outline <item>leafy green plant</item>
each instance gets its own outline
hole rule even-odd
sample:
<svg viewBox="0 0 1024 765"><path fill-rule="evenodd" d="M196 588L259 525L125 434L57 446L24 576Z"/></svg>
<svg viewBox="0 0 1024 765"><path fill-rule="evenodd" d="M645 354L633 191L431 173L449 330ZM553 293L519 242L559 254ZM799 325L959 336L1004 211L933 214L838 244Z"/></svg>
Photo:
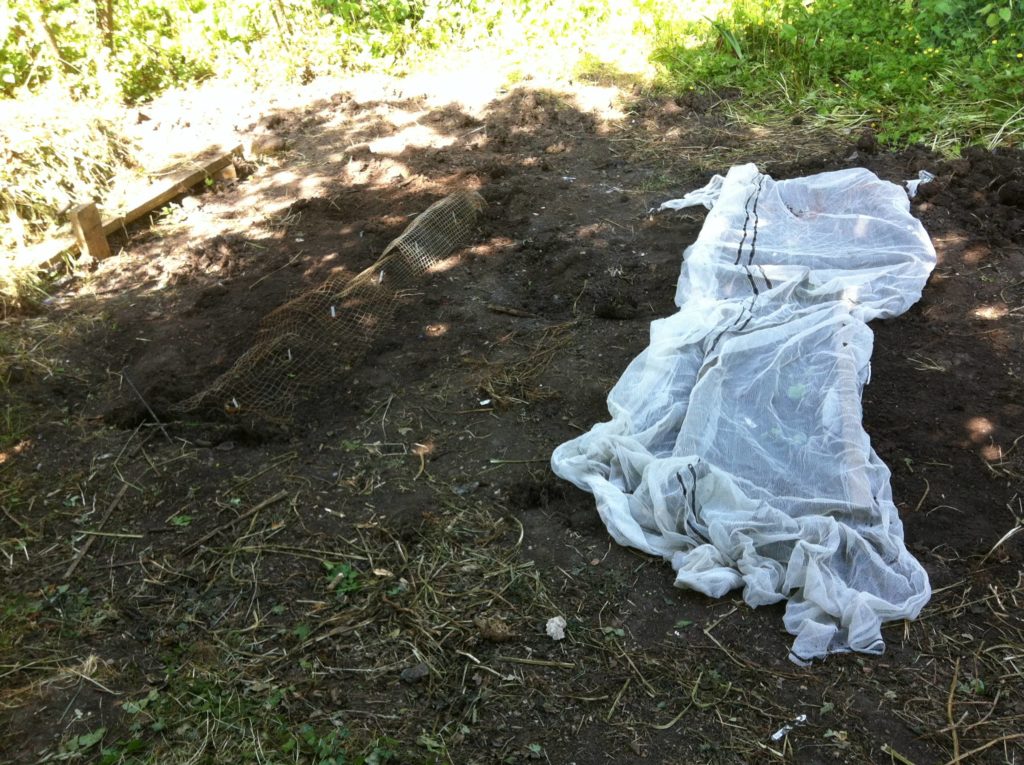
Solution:
<svg viewBox="0 0 1024 765"><path fill-rule="evenodd" d="M984 6L976 12L978 16L984 17L986 25L991 29L995 29L1010 24L1013 19L1014 13L1013 2L1010 0L1008 2L1002 3L990 3ZM952 8L948 0L944 0L940 3L947 12L952 12Z"/></svg>
<svg viewBox="0 0 1024 765"><path fill-rule="evenodd" d="M359 572L348 563L339 563L324 561L323 565L326 571L326 577L329 582L327 586L339 596L343 596L360 590L362 586L359 577Z"/></svg>
<svg viewBox="0 0 1024 765"><path fill-rule="evenodd" d="M101 742L106 733L106 727L101 727L89 732L74 736L64 742L61 748L62 754L68 757L81 754L94 747Z"/></svg>

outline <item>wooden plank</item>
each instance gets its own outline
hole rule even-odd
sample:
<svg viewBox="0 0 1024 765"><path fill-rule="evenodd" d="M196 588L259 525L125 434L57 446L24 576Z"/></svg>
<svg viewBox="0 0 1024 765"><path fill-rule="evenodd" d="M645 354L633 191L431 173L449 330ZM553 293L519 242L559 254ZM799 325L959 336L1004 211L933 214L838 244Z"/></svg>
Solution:
<svg viewBox="0 0 1024 765"><path fill-rule="evenodd" d="M242 156L242 145L238 144L227 150L218 147L205 152L186 169L175 172L146 188L143 200L124 213L113 218L102 224L102 231L105 236L123 230L130 224L179 195L183 194L233 163L234 159ZM75 237L61 235L57 238L26 248L27 256L23 256L22 262L26 266L37 269L46 269L56 266L63 258L73 255L79 248L79 243Z"/></svg>
<svg viewBox="0 0 1024 765"><path fill-rule="evenodd" d="M104 232L108 234L120 230L155 209L167 203L175 197L186 193L192 188L232 163L235 157L241 155L242 147L240 143L225 153L219 153L210 160L193 162L193 169L180 171L151 187L154 194L124 213L112 219L103 225Z"/></svg>
<svg viewBox="0 0 1024 765"><path fill-rule="evenodd" d="M69 216L80 251L98 261L110 256L110 250L99 212L95 204L91 202L74 207L70 212Z"/></svg>

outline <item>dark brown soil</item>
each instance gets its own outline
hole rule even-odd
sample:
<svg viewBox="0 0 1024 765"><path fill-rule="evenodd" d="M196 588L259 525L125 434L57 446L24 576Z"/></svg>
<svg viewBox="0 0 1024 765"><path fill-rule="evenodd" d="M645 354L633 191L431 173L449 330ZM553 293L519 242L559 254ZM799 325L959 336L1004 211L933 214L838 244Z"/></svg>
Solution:
<svg viewBox="0 0 1024 765"><path fill-rule="evenodd" d="M79 735L106 726L105 747L137 739L156 761L188 760L183 731L137 727L125 705L155 692L178 700L225 690L261 710L272 687L284 725L344 726L356 747L388 737L395 762L893 762L936 763L985 747L964 762L1012 762L1024 759L1022 645L1024 533L1000 540L1024 519L1024 225L1024 154L974 151L948 162L922 151L859 153L852 140L776 135L770 141L727 123L713 98L640 101L619 124L580 110L568 95L520 88L496 99L482 116L403 97L362 105L345 93L263 123L288 143L278 167L334 178L327 193L303 199L299 182L253 185L261 176L196 198L227 211L208 236L157 229L134 233L119 256L67 284L42 317L9 323L0 374L23 428L0 447L5 620L0 631L0 761L34 762ZM804 670L789 664L780 608L749 609L736 598L718 601L672 587L669 565L611 545L588 496L552 477L546 464L553 447L606 417L604 397L630 359L645 347L650 320L670 313L682 251L699 233L703 212L647 213L747 155L778 179L857 165L899 183L926 167L939 176L913 202L940 255L921 302L904 316L876 324L872 380L865 393L865 426L889 467L909 546L928 570L936 595L917 623L890 625L884 657L837 656ZM358 273L429 203L461 187L478 189L488 202L475 243L404 301L393 326L362 365L310 393L286 423L174 416L171 406L207 385L249 346L265 313L331 273ZM452 143L446 148L409 146L391 157L373 153L370 142L395 131L373 109L411 112ZM364 588L338 596L321 563L347 561ZM260 225L235 231L230 212L270 204L279 203ZM203 745L199 761L245 761L216 741ZM568 640L554 644L543 623L558 612L568 618ZM803 713L808 719L780 742L769 735ZM511 567L491 580L475 560ZM284 497L242 518L237 515L284 491ZM216 668L232 656L233 686ZM451 554L460 571L439 566Z"/></svg>

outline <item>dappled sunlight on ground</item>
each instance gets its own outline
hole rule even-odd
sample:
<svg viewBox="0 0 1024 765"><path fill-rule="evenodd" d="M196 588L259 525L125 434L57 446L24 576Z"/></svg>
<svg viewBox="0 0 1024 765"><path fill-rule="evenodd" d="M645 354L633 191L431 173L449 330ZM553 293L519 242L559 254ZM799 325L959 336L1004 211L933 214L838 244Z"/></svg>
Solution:
<svg viewBox="0 0 1024 765"><path fill-rule="evenodd" d="M1008 307L1004 304L995 304L991 305L987 305L976 308L970 314L979 319L990 321L995 321L1006 317L1010 312Z"/></svg>

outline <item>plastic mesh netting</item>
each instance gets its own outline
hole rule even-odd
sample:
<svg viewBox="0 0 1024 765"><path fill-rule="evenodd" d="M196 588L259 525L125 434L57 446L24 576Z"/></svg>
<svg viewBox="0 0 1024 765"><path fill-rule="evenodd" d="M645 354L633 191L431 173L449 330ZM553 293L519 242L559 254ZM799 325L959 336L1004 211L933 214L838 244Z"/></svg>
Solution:
<svg viewBox="0 0 1024 765"><path fill-rule="evenodd" d="M232 414L244 413L276 419L288 415L295 403L310 387L350 368L362 358L390 322L402 293L415 285L416 280L469 240L484 202L478 193L466 191L447 196L424 211L386 249L375 264L351 279L333 277L272 311L263 321L253 346L208 388L178 405L181 411L218 408Z"/></svg>

